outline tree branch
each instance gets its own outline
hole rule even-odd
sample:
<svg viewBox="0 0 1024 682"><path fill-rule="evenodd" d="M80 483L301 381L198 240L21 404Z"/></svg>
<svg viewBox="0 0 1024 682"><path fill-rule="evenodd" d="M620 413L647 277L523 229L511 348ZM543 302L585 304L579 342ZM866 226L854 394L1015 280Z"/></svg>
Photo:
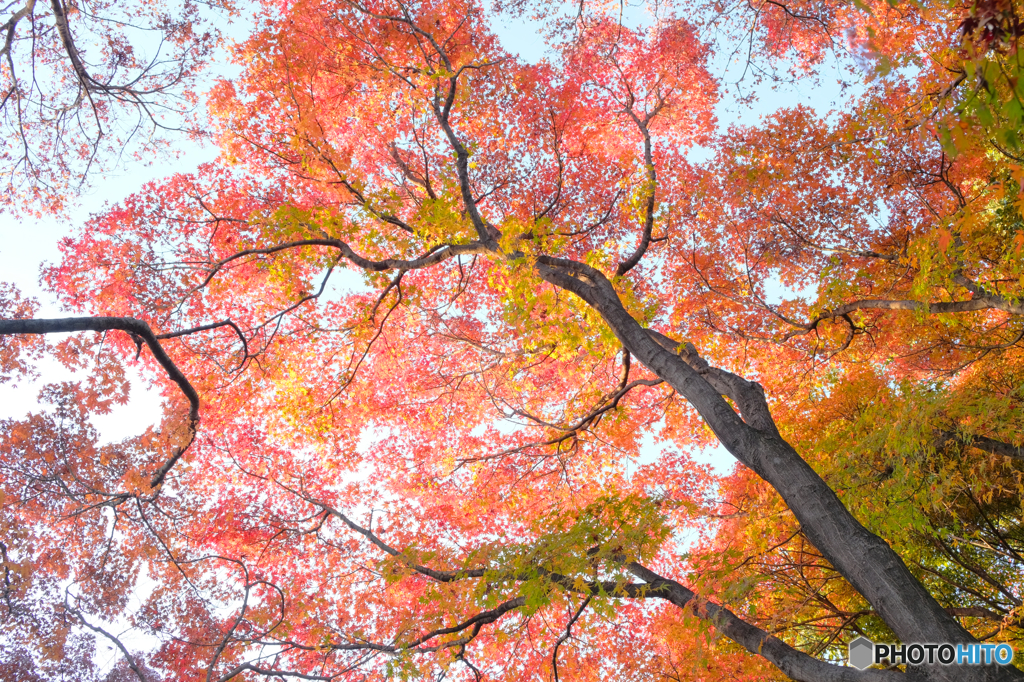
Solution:
<svg viewBox="0 0 1024 682"><path fill-rule="evenodd" d="M586 598L567 625L566 632L556 643L552 656L552 661L557 681L557 653L559 646L568 636L570 629L594 596L615 596L633 599L661 598L711 623L716 629L754 654L764 657L793 679L802 682L893 682L899 680L910 682L915 679L896 671L870 670L861 671L825 662L792 648L777 638L737 617L729 610L709 602L698 600L695 594L675 581L663 578L636 562L629 562L625 567L645 583L624 583L613 581L586 581L581 583L571 577L548 570L541 566L533 566L534 572L521 572L507 576L516 581L527 580L539 575L568 591L585 594ZM441 571L420 566L397 550L389 546L369 530L357 525L335 509L319 501L308 500L327 511L389 555L398 558L416 572L441 582L447 582L484 576L484 569ZM521 596L506 601L493 609L482 612L458 625L433 631L408 644L397 648L390 645L362 644L331 645L334 649L349 650L368 648L384 651L414 648L439 635L456 633L474 624L474 638L481 624L492 622L505 613L525 604L525 597Z"/></svg>
<svg viewBox="0 0 1024 682"><path fill-rule="evenodd" d="M567 623L565 631L556 642L552 652L552 667L554 682L559 682L557 655L560 646L571 637L571 628L580 617L592 599L593 595L587 595L574 614Z"/></svg>
<svg viewBox="0 0 1024 682"><path fill-rule="evenodd" d="M978 435L958 433L953 431L944 430L938 432L940 440L944 443L951 441L963 442L967 447L973 447L988 453L1001 456L1024 460L1024 446L1015 446L1009 443Z"/></svg>
<svg viewBox="0 0 1024 682"><path fill-rule="evenodd" d="M236 260L253 255L269 255L290 249L308 246L320 246L338 249L346 259L362 269L374 272L397 270L405 271L425 268L463 254L474 254L488 252L487 247L479 242L460 245L448 245L435 249L431 249L428 255L412 260L388 258L378 261L368 259L354 252L347 243L339 239L328 238L298 240L262 248L245 249L212 264L205 279L193 290L197 291L207 285L224 266Z"/></svg>
<svg viewBox="0 0 1024 682"><path fill-rule="evenodd" d="M89 623L85 618L81 611L70 605L65 598L64 608L71 613L87 628L101 635L115 645L120 651L131 669L141 682L148 682L147 678L138 664L128 650L116 635L112 634L102 627Z"/></svg>
<svg viewBox="0 0 1024 682"><path fill-rule="evenodd" d="M720 632L743 647L752 654L763 657L792 679L801 682L857 682L910 681L921 678L894 670L867 669L862 671L826 662L794 649L777 638L739 618L729 610L716 604L698 599L696 594L676 581L664 578L653 571L635 562L625 565L632 574L644 580L645 584L637 587L646 596L663 599L711 623Z"/></svg>
<svg viewBox="0 0 1024 682"><path fill-rule="evenodd" d="M653 230L656 199L657 176L652 153L652 144L648 124L664 105L664 101L659 99L659 104L644 119L640 119L632 109L632 102L627 108L627 112L641 132L644 140L644 156L648 179L647 196L645 204L645 220L640 242L634 252L624 261L617 266L615 273L616 277L621 277L638 264L651 244Z"/></svg>
<svg viewBox="0 0 1024 682"><path fill-rule="evenodd" d="M851 302L820 314L806 323L789 322L800 327L786 334L784 340L812 332L823 321L846 316L858 310L894 310L917 311L925 310L931 314L970 312L989 309L995 309L1017 315L1024 315L1024 304L1015 304L999 296L984 294L980 294L969 300L962 301L925 303L918 301L904 300L868 299Z"/></svg>
<svg viewBox="0 0 1024 682"><path fill-rule="evenodd" d="M178 387L189 403L188 425L189 437L187 443L177 448L174 453L155 473L150 482L151 487L156 488L161 484L169 471L194 441L199 420L200 399L195 389L166 353L156 336L146 322L131 317L82 317L76 318L41 319L0 319L0 335L27 334L37 335L68 332L121 330L133 336L133 340L144 342L168 376Z"/></svg>

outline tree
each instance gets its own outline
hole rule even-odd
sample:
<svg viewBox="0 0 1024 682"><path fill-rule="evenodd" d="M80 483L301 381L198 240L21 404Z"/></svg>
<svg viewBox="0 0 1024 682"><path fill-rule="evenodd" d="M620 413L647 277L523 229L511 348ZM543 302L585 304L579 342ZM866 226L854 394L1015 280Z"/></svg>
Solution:
<svg viewBox="0 0 1024 682"><path fill-rule="evenodd" d="M84 225L46 281L81 318L34 320L31 304L5 291L3 364L16 377L45 351L87 371L88 381L46 388L53 410L7 426L3 440L5 628L27 642L14 665L78 677L101 675L82 652L100 638L124 654L116 675L190 680L422 678L488 679L1021 680L1019 667L921 665L859 671L842 664L846 643L862 633L879 642L1021 642L1021 508L1022 172L1015 133L1017 6L785 4L710 6L678 17L661 4L648 27L633 30L585 2L570 17L551 15L557 59L525 65L505 53L474 3L301 1L267 8L254 36L235 49L244 76L216 87L209 102L224 152L221 162L154 184ZM713 130L718 85L708 68L713 35L744 37L756 72L811 74L832 51L865 80L843 110L824 116L801 106L781 111L755 126ZM99 445L88 416L125 398L124 365L147 362L169 401L163 426L121 444ZM693 450L720 442L740 464L724 477L692 461ZM104 333L46 345L45 333L84 330ZM153 637L149 649L124 642L127 630ZM706 163L689 160L698 144L714 152Z"/></svg>
<svg viewBox="0 0 1024 682"><path fill-rule="evenodd" d="M107 2L24 1L7 3L0 11L0 118L4 146L0 147L0 171L6 178L5 209L60 210L97 170L107 169L125 154L150 155L164 144L163 133L182 132L195 137L203 135L194 115L198 97L192 88L219 39L219 31L209 30L207 10L230 10L230 2L138 3L129 5Z"/></svg>

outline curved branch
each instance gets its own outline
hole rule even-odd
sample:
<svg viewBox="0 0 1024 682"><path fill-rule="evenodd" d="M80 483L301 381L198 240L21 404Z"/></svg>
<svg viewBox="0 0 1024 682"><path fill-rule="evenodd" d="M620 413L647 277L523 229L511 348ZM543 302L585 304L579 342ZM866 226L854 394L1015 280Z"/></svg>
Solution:
<svg viewBox="0 0 1024 682"><path fill-rule="evenodd" d="M219 328L225 326L229 326L235 333L243 345L243 356L239 365L239 369L243 366L245 362L250 356L248 342L244 335L237 325L231 319L226 319L218 322L173 332L156 335L156 338L160 340L170 339Z"/></svg>
<svg viewBox="0 0 1024 682"><path fill-rule="evenodd" d="M80 317L74 318L40 319L0 319L0 335L29 334L38 335L67 332L120 330L129 334L138 345L144 342L168 376L178 387L189 403L188 425L189 437L186 444L176 449L174 453L155 473L150 482L151 487L156 488L161 484L169 471L194 441L199 420L200 399L196 390L167 354L148 324L140 319L125 317Z"/></svg>
<svg viewBox="0 0 1024 682"><path fill-rule="evenodd" d="M573 424L566 426L561 426L551 423L520 409L512 408L513 413L540 425L568 434L575 433L587 427L598 420L604 413L617 407L622 398L634 388L641 386L654 387L664 382L659 379L629 381L631 365L631 357L627 349L623 349L622 374L618 386L611 392L603 395L589 413L577 419ZM542 444L549 445L560 442L565 438L559 438Z"/></svg>
<svg viewBox="0 0 1024 682"><path fill-rule="evenodd" d="M224 266L236 260L253 255L268 255L294 248L309 246L322 246L337 249L344 257L355 265L367 271L382 272L393 270L407 271L425 268L463 254L474 254L488 252L488 248L480 242L465 244L447 245L437 249L431 249L426 256L410 260L389 258L378 261L368 259L354 252L346 242L333 238L316 238L288 242L268 247L242 250L213 264L203 282L193 289L197 291L206 286Z"/></svg>
<svg viewBox="0 0 1024 682"><path fill-rule="evenodd" d="M218 679L217 682L227 682L241 674L248 671L260 675L269 677L286 678L293 678L303 680L310 680L320 682L330 682L336 679L336 675L327 676L321 675L313 675L290 671L285 672L281 670L262 668L252 662L248 662L239 665Z"/></svg>
<svg viewBox="0 0 1024 682"><path fill-rule="evenodd" d="M318 500L309 499L310 503L320 507L344 523L347 527L363 536L374 545L389 555L398 558L408 567L416 572L440 582L453 582L467 578L478 578L484 576L485 570L481 568L452 571L440 571L417 564L402 552L389 546L371 531L358 525L338 510L327 504Z"/></svg>
<svg viewBox="0 0 1024 682"><path fill-rule="evenodd" d="M647 179L649 184L645 206L645 219L643 231L640 242L634 252L624 261L618 265L615 272L615 276L621 276L625 274L639 263L652 242L652 237L656 202L655 197L657 182L657 176L652 153L652 143L648 125L653 118L663 108L665 101L659 99L658 105L644 119L640 119L632 109L632 101L626 111L640 130L644 140L644 155L647 173Z"/></svg>
<svg viewBox="0 0 1024 682"><path fill-rule="evenodd" d="M402 650L417 649L421 651L433 650L466 644L478 635L483 625L495 622L504 614L526 605L526 596L519 596L501 603L496 607L479 613L457 625L432 631L425 634L408 644L394 647L395 651ZM433 647L419 649L420 645L436 637L446 634L454 634L473 626L473 631L469 637Z"/></svg>
<svg viewBox="0 0 1024 682"><path fill-rule="evenodd" d="M116 85L102 82L93 77L88 71L72 35L63 0L50 0L50 5L54 15L54 20L59 37L77 78L87 93L96 92L111 96L120 95L126 99L133 100L145 108L146 103L143 98L149 95L153 95L165 88L176 83L182 79L184 69L182 67L166 84L150 89L138 89L134 86L151 72L158 62L159 50L151 63L142 70L140 74L130 81Z"/></svg>
<svg viewBox="0 0 1024 682"><path fill-rule="evenodd" d="M591 594L586 597L580 605L575 613L568 622L564 633L558 638L553 649L552 656L552 667L554 682L559 682L557 656L559 647L571 637L571 628L580 617L594 596Z"/></svg>
<svg viewBox="0 0 1024 682"><path fill-rule="evenodd" d="M13 13L9 19L0 28L0 32L5 33L4 44L0 51L0 56L10 56L13 43L18 23L27 16L31 16L34 9L36 0L28 0L18 11Z"/></svg>
<svg viewBox="0 0 1024 682"><path fill-rule="evenodd" d="M638 386L654 387L664 383L662 379L644 379L632 381L618 389L609 399L607 403L601 403L588 414L581 418L575 423L567 427L560 427L543 421L521 410L514 410L516 414L548 427L562 432L562 434L544 441L533 441L516 447L510 448L491 454L474 457L468 457L457 459L460 466L473 462L489 461L537 447L546 447L563 443L568 440L577 439L580 432L595 424L604 413L617 408L621 398Z"/></svg>
<svg viewBox="0 0 1024 682"><path fill-rule="evenodd" d="M445 41L438 42L434 35L418 25L406 7L402 5L402 16L377 13L354 1L353 6L366 15L380 19L406 25L411 31L428 41L447 72L451 74L447 79L447 92L443 94L440 88L435 89L433 100L431 104L434 115L456 155L456 170L460 192L464 205L481 243L489 250L496 249L498 232L485 221L473 196L471 181L469 175L469 151L459 138L451 123L450 115L456 100L459 76L466 70L486 68L504 62L504 58L489 62L465 64L456 69L449 56L442 46Z"/></svg>

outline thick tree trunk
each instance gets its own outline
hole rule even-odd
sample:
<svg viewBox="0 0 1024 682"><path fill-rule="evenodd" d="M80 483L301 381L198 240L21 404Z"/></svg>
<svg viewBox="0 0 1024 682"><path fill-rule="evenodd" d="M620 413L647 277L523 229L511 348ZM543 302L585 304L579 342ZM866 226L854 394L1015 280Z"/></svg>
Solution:
<svg viewBox="0 0 1024 682"><path fill-rule="evenodd" d="M599 312L628 351L693 405L731 454L773 486L793 512L808 538L831 564L863 595L904 643L972 642L976 641L921 585L887 543L860 524L821 478L778 433L758 386L728 373L709 367L693 354L689 359L700 371L661 344L668 340L643 328L624 308L611 283L597 270L576 262L541 256L536 265L542 279L575 294ZM976 682L1024 680L1024 674L1015 668L1003 667L935 666L926 670L930 679L952 682ZM729 395L743 411L743 420L722 396Z"/></svg>

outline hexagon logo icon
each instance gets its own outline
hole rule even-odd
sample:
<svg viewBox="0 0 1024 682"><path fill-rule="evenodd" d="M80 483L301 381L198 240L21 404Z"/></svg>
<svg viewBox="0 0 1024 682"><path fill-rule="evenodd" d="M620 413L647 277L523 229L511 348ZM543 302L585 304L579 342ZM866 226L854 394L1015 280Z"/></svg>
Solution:
<svg viewBox="0 0 1024 682"><path fill-rule="evenodd" d="M874 643L864 637L859 637L848 644L848 661L851 666L859 670L862 670L870 666L873 662Z"/></svg>

